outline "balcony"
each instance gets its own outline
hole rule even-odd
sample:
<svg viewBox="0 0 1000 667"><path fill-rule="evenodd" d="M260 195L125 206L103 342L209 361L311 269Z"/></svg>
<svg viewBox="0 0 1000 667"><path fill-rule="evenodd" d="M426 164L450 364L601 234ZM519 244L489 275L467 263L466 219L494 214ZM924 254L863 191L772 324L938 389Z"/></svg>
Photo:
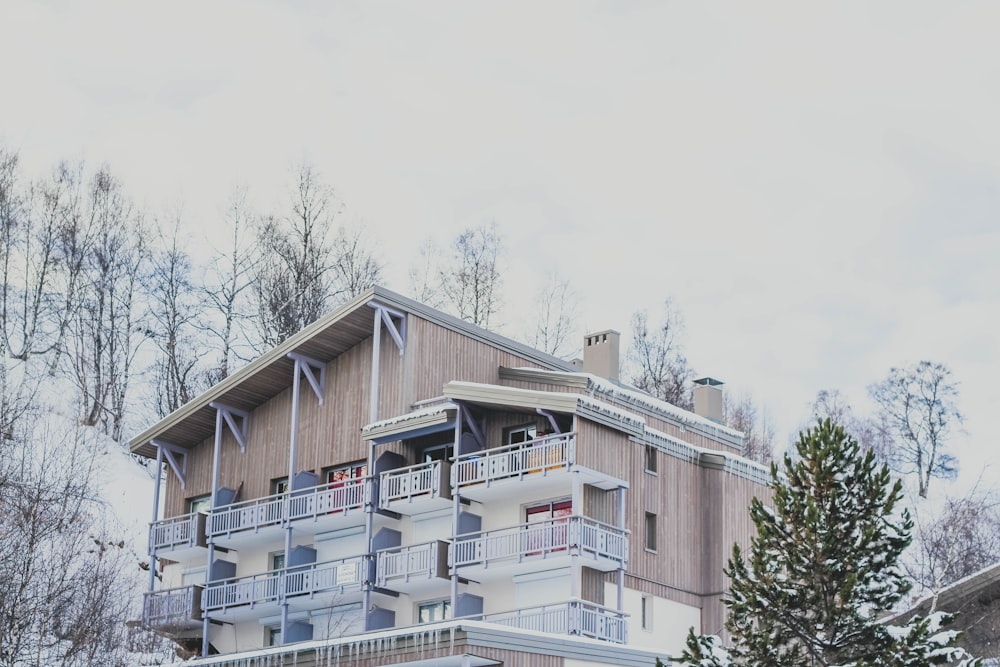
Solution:
<svg viewBox="0 0 1000 667"><path fill-rule="evenodd" d="M615 488L624 483L614 477L576 465L576 433L551 435L525 442L462 455L455 458L452 468L452 485L464 497L481 502L518 497L523 497L526 492L539 497L549 496L568 491L571 484L570 472L578 472L583 482L605 489Z"/></svg>
<svg viewBox="0 0 1000 667"><path fill-rule="evenodd" d="M628 532L583 516L572 516L465 535L455 539L451 546L450 563L463 576L478 580L500 575L507 576L518 573L571 565L574 556L583 559L588 567L604 571L611 571L626 567L628 555Z"/></svg>
<svg viewBox="0 0 1000 667"><path fill-rule="evenodd" d="M451 474L451 463L446 461L434 461L383 472L380 477L378 505L380 509L389 510L404 514L411 515L433 510L451 507L451 491L449 486Z"/></svg>
<svg viewBox="0 0 1000 667"><path fill-rule="evenodd" d="M233 578L209 584L203 593L203 609L211 618L231 622L260 617L276 613L277 606L287 600L290 610L311 610L360 601L367 560L364 556L356 556L347 559L297 566L246 577Z"/></svg>
<svg viewBox="0 0 1000 667"><path fill-rule="evenodd" d="M563 634L587 637L622 644L627 643L627 628L626 615L618 611L579 599L568 602L506 612L484 615L483 620L492 623L520 629L557 634Z"/></svg>
<svg viewBox="0 0 1000 667"><path fill-rule="evenodd" d="M182 587L151 592L146 594L144 598L142 622L145 627L172 635L182 635L189 631L201 629L202 613L201 609L202 593L202 586L191 585Z"/></svg>
<svg viewBox="0 0 1000 667"><path fill-rule="evenodd" d="M449 575L447 564L448 544L439 540L426 543L382 550L377 553L376 587L409 594L426 590L447 579Z"/></svg>
<svg viewBox="0 0 1000 667"><path fill-rule="evenodd" d="M208 519L207 531L216 543L231 548L258 544L268 540L278 539L280 531L290 522L295 529L314 534L364 524L364 506L371 496L370 478L359 478L333 484L325 484L225 506L213 510Z"/></svg>
<svg viewBox="0 0 1000 667"><path fill-rule="evenodd" d="M153 556L180 562L184 562L205 557L206 549L206 515L201 513L193 513L155 522L150 525L148 548L148 553Z"/></svg>

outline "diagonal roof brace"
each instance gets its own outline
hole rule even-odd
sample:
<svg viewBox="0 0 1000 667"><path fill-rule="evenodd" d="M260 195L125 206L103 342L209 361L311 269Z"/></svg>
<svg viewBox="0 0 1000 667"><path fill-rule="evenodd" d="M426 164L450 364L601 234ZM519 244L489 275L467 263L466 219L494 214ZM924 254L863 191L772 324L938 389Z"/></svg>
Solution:
<svg viewBox="0 0 1000 667"><path fill-rule="evenodd" d="M323 403L323 390L325 382L325 377L326 365L319 361L304 355L294 352L289 352L286 357L295 360L295 373L302 372L313 390L321 406ZM316 372L318 369L319 375L317 379Z"/></svg>
<svg viewBox="0 0 1000 667"><path fill-rule="evenodd" d="M182 491L186 485L187 450L171 443L156 439L154 439L149 442L159 449L180 483ZM179 464L176 458L178 455L181 460Z"/></svg>
<svg viewBox="0 0 1000 667"><path fill-rule="evenodd" d="M246 430L248 422L248 412L217 402L212 402L208 405L217 411L223 418L233 434L240 448L242 453L245 453L246 445ZM240 422L238 425L235 417L240 417Z"/></svg>
<svg viewBox="0 0 1000 667"><path fill-rule="evenodd" d="M367 304L379 313L385 326L400 352L400 356L404 353L406 334L406 316L401 312L373 301ZM395 324L397 319L400 325Z"/></svg>

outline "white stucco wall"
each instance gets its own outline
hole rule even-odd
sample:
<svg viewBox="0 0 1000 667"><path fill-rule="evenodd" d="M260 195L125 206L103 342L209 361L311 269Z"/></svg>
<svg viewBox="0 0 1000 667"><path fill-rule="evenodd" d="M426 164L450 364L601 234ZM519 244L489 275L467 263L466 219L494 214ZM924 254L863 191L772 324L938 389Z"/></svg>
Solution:
<svg viewBox="0 0 1000 667"><path fill-rule="evenodd" d="M630 614L628 634L629 646L652 650L664 656L678 654L683 650L689 628L693 627L696 632L701 632L701 612L699 608L686 605L656 596L646 596L651 609L650 623L648 629L642 629L642 593L625 587L623 601L624 611ZM605 596L607 600L615 600L618 591L614 584L606 584Z"/></svg>

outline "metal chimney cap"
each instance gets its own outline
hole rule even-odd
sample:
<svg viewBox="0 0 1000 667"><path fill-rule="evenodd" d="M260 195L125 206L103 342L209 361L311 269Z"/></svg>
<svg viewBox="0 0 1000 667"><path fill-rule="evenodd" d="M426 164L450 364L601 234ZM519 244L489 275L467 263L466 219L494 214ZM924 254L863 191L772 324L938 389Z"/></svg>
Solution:
<svg viewBox="0 0 1000 667"><path fill-rule="evenodd" d="M694 384L706 386L719 386L724 384L724 382L720 380L706 376L702 378L694 380Z"/></svg>

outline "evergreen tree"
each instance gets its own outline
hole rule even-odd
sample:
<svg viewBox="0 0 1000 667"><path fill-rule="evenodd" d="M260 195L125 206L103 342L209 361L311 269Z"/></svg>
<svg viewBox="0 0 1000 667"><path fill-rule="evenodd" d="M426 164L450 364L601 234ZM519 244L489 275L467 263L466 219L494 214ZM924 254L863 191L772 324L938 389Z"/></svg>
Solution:
<svg viewBox="0 0 1000 667"><path fill-rule="evenodd" d="M707 667L729 665L776 666L904 667L949 664L957 660L968 666L980 664L954 646L958 633L940 630L951 618L941 612L926 618L916 617L903 627L880 623L878 618L893 607L912 586L897 563L910 541L912 522L907 511L896 512L902 493L900 482L891 482L889 468L877 465L872 451L861 455L859 444L829 418L801 435L796 445L798 461L785 456L783 476L772 463L770 485L774 491L773 508L754 498L750 510L757 532L751 543L747 559L736 545L726 571L732 586L725 601L728 611L727 627L734 646L725 650L717 637L689 635L688 645L677 664Z"/></svg>

